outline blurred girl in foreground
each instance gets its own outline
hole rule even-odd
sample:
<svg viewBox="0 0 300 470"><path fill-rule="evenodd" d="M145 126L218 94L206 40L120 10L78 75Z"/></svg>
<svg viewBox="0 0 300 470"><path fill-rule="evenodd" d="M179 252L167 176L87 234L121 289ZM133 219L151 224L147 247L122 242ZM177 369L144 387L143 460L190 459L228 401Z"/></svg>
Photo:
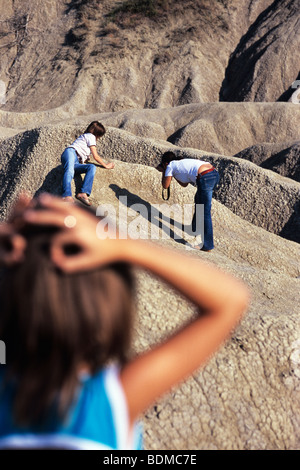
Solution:
<svg viewBox="0 0 300 470"><path fill-rule="evenodd" d="M240 281L201 261L141 240L98 239L96 234L97 218L85 210L45 194L36 201L19 200L9 222L0 226L0 258L4 268L1 290L0 338L6 343L7 365L0 368L0 446L5 447L14 446L119 449L141 448L136 423L140 415L157 399L204 364L230 334L248 305L248 291ZM169 338L149 351L129 359L134 302L134 288L131 265L145 269L166 282L198 307L199 315Z"/></svg>

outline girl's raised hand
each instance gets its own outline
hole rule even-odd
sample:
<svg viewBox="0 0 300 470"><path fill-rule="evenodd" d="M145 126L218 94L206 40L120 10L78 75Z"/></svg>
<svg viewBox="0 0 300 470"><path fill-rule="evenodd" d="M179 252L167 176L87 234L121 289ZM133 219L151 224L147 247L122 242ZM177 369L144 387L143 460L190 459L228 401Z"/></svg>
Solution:
<svg viewBox="0 0 300 470"><path fill-rule="evenodd" d="M7 222L0 224L0 264L2 265L11 266L22 261L24 258L24 253L26 246L26 242L23 236L18 233L18 229L23 225L22 218L23 211L31 205L31 198L25 193L20 195L15 204Z"/></svg>
<svg viewBox="0 0 300 470"><path fill-rule="evenodd" d="M20 234L16 233L14 228L12 224L4 223L0 225L0 264L2 265L11 266L22 261L24 258L24 253L26 246L26 242L24 238Z"/></svg>
<svg viewBox="0 0 300 470"><path fill-rule="evenodd" d="M106 239L101 241L97 236L97 225L99 221L96 216L89 212L72 204L65 203L58 198L47 194L43 194L37 199L38 211L36 208L25 210L23 216L24 222L28 224L37 225L51 226L59 229L57 234L53 236L52 245L50 250L51 258L55 265L65 272L73 273L72 272L89 270L102 265L110 263L118 259L118 253L116 240Z"/></svg>

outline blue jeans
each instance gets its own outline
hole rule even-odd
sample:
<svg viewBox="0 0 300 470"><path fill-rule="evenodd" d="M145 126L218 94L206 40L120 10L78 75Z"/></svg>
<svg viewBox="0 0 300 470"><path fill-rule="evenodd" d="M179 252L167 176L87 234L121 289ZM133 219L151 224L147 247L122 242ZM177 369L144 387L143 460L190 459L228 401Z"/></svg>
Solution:
<svg viewBox="0 0 300 470"><path fill-rule="evenodd" d="M204 225L203 244L202 248L205 250L210 250L214 248L213 235L213 228L211 214L211 210L213 191L218 183L220 178L217 169L204 175L197 179L197 191L195 197L195 210L192 223L192 228L194 232L196 228L197 204L203 204L204 208Z"/></svg>
<svg viewBox="0 0 300 470"><path fill-rule="evenodd" d="M64 172L63 177L63 190L62 197L72 196L72 191L71 186L72 180L76 174L86 173L80 192L90 195L92 190L93 183L96 170L96 166L92 164L83 164L79 163L78 157L76 152L74 148L66 148L61 156L61 160L63 167Z"/></svg>

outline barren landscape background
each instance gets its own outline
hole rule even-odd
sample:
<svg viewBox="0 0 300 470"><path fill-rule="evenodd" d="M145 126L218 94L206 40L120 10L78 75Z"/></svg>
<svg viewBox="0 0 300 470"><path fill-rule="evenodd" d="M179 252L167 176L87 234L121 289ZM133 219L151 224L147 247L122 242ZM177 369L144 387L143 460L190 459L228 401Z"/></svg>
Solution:
<svg viewBox="0 0 300 470"><path fill-rule="evenodd" d="M1 220L6 218L17 195L23 190L35 195L44 190L61 195L61 152L95 118L102 122L108 130L97 149L104 159L116 161L113 172L98 167L91 199L95 207L109 205L119 213L126 200L129 221L139 221L142 237L150 238L152 221L138 214L136 204L143 204L161 225L159 243L185 252L187 256L200 257L237 276L248 284L252 296L249 310L230 340L205 367L154 405L143 417L146 449L276 449L300 449L300 343L299 310L300 175L299 171L300 83L300 0L143 0L139 1L91 0L0 0L0 180ZM221 180L213 201L213 216L216 248L209 254L187 248L180 234L175 236L183 204L193 202L195 188L184 189L172 182L170 205L176 204L172 230L167 224L161 197L160 174L154 169L166 149L187 157L208 159L220 171ZM136 272L139 288L135 351L147 348L195 314L191 305L146 273Z"/></svg>

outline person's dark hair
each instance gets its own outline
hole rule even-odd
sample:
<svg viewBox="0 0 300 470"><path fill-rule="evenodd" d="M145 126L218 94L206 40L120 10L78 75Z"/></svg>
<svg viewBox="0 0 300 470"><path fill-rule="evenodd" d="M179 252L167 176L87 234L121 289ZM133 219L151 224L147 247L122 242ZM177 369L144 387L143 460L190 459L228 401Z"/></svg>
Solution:
<svg viewBox="0 0 300 470"><path fill-rule="evenodd" d="M181 160L182 158L183 157L176 156L175 153L171 151L166 151L161 157L161 163L159 164L164 165L166 162L168 165L171 161L176 160Z"/></svg>
<svg viewBox="0 0 300 470"><path fill-rule="evenodd" d="M130 348L133 307L133 295L134 283L130 268L127 264L117 263L88 272L71 274L62 273L53 265L48 254L53 230L30 229L26 235L27 244L25 260L19 264L5 269L0 288L1 313L0 320L0 338L5 342L7 354L6 377L9 383L16 383L16 393L14 401L14 415L19 424L38 424L44 421L51 407L58 417L63 418L73 400L78 382L78 364L87 364L92 374L114 359L125 364Z"/></svg>
<svg viewBox="0 0 300 470"><path fill-rule="evenodd" d="M84 133L91 133L95 135L97 139L101 137L105 134L106 130L103 125L100 122L96 121L92 121L87 128Z"/></svg>

